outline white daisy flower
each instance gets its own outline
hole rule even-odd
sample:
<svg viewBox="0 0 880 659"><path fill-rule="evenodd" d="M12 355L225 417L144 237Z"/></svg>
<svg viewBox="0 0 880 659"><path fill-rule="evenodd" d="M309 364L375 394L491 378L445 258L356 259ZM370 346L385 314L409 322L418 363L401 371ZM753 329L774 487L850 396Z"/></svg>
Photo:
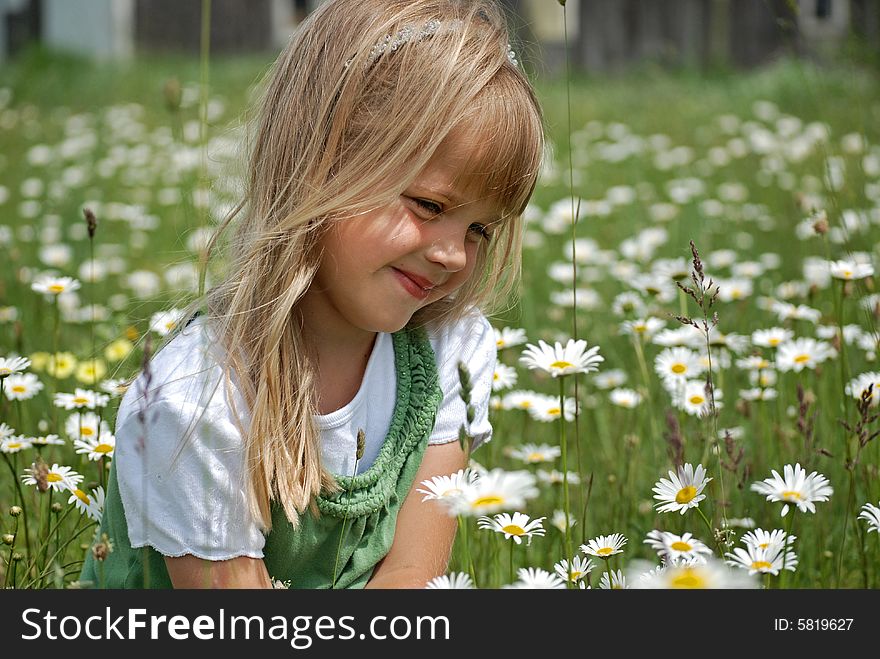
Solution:
<svg viewBox="0 0 880 659"><path fill-rule="evenodd" d="M46 478L47 486L56 492L75 489L78 484L85 478L70 467L54 464L47 470ZM24 469L25 475L21 477L22 482L27 485L39 485L36 477L37 469L31 468Z"/></svg>
<svg viewBox="0 0 880 659"><path fill-rule="evenodd" d="M442 575L434 578L427 582L425 589L474 589L474 584L469 574L462 572L453 572L447 575Z"/></svg>
<svg viewBox="0 0 880 659"><path fill-rule="evenodd" d="M56 296L66 292L70 292L78 290L81 286L79 281L70 277L59 277L49 275L40 277L31 284L32 290L41 293Z"/></svg>
<svg viewBox="0 0 880 659"><path fill-rule="evenodd" d="M665 321L654 317L649 317L644 319L628 320L621 323L620 328L621 334L643 338L646 341L650 341L656 333L665 327Z"/></svg>
<svg viewBox="0 0 880 659"><path fill-rule="evenodd" d="M808 475L798 462L793 468L790 464L784 466L784 477L780 476L776 470L772 470L772 477L756 482L751 485L752 490L766 496L767 501L780 501L785 502L780 515L785 516L789 510L789 504L794 504L803 512L810 512L815 513L815 502L827 501L833 490L827 479L822 475L814 471Z"/></svg>
<svg viewBox="0 0 880 659"><path fill-rule="evenodd" d="M12 400L27 400L33 398L45 387L39 379L34 373L19 373L7 376L2 379L2 384L5 396Z"/></svg>
<svg viewBox="0 0 880 659"><path fill-rule="evenodd" d="M509 510L523 507L526 500L538 495L535 476L527 471L505 471L501 469L494 469L482 475L475 482L465 485L461 496L440 499L441 503L447 505L452 516L459 515L474 516L494 513L505 509Z"/></svg>
<svg viewBox="0 0 880 659"><path fill-rule="evenodd" d="M15 432L14 428L13 428L4 422L0 422L0 439L4 439L13 436Z"/></svg>
<svg viewBox="0 0 880 659"><path fill-rule="evenodd" d="M593 382L598 389L612 389L623 385L627 379L626 373L621 369L610 369L597 373L593 378Z"/></svg>
<svg viewBox="0 0 880 659"><path fill-rule="evenodd" d="M149 324L149 329L157 333L161 336L165 336L175 329L183 318L183 310L175 308L167 311L163 311L155 313L151 316Z"/></svg>
<svg viewBox="0 0 880 659"><path fill-rule="evenodd" d="M803 305L794 305L786 302L774 301L771 307L771 311L777 315L778 319L782 321L791 320L807 320L811 322L816 323L821 319L821 312L814 308Z"/></svg>
<svg viewBox="0 0 880 659"><path fill-rule="evenodd" d="M724 302L732 302L741 300L749 297L753 294L754 286L751 279L741 278L731 278L729 279L718 279L714 282L718 285L718 299Z"/></svg>
<svg viewBox="0 0 880 659"><path fill-rule="evenodd" d="M22 357L0 357L0 379L5 378L10 375L18 373L27 368L31 363L30 359Z"/></svg>
<svg viewBox="0 0 880 659"><path fill-rule="evenodd" d="M816 365L836 356L836 352L830 344L807 337L802 337L780 344L777 349L777 368L783 372L799 372L806 368L815 369Z"/></svg>
<svg viewBox="0 0 880 659"><path fill-rule="evenodd" d="M643 315L647 308L641 296L637 293L633 291L626 291L617 295L612 302L611 310L616 316L637 315Z"/></svg>
<svg viewBox="0 0 880 659"><path fill-rule="evenodd" d="M542 483L552 485L561 484L564 482L564 476L562 472L555 469L548 471L539 468L536 472L537 479ZM580 477L578 473L570 470L567 474L567 478L569 485L576 485L580 483Z"/></svg>
<svg viewBox="0 0 880 659"><path fill-rule="evenodd" d="M842 260L828 262L831 275L834 278L848 281L866 278L874 274L874 269L872 265L865 263L860 263Z"/></svg>
<svg viewBox="0 0 880 659"><path fill-rule="evenodd" d="M735 527L750 529L754 529L756 525L755 519L748 517L745 518L727 518L726 520L722 520L722 526L726 528Z"/></svg>
<svg viewBox="0 0 880 659"><path fill-rule="evenodd" d="M749 371L749 379L751 384L762 387L772 387L777 383L778 379L777 372L771 368L763 368L762 370Z"/></svg>
<svg viewBox="0 0 880 659"><path fill-rule="evenodd" d="M673 533L656 530L652 530L647 535L645 542L651 546L658 554L662 558L670 560L683 559L694 559L698 562L705 562L705 555L712 555L712 550L701 541L693 537L690 533L686 532L680 536Z"/></svg>
<svg viewBox="0 0 880 659"><path fill-rule="evenodd" d="M553 422L559 419L563 413L558 396L536 394L533 400L532 406L527 409L531 417L539 421L546 422ZM564 417L566 421L573 421L577 408L576 402L574 398L563 398L564 412Z"/></svg>
<svg viewBox="0 0 880 659"><path fill-rule="evenodd" d="M496 364L493 375L492 388L493 392L511 388L516 385L518 377L516 370L512 367L506 365L499 362Z"/></svg>
<svg viewBox="0 0 880 659"><path fill-rule="evenodd" d="M56 445L61 446L65 444L65 440L59 438L58 434L47 434L49 435L32 437L29 441L35 446L45 446Z"/></svg>
<svg viewBox="0 0 880 659"><path fill-rule="evenodd" d="M565 533L566 529L566 515L564 510L555 509L551 518L550 524L562 533ZM568 525L569 529L575 526L577 522L575 515L569 512L568 517ZM569 480L569 484L575 484L570 478ZM539 480L541 480L540 475L539 476Z"/></svg>
<svg viewBox="0 0 880 659"><path fill-rule="evenodd" d="M750 575L768 573L777 575L783 568L794 572L799 561L795 552L780 545L773 545L763 548L748 544L745 549L739 548L734 548L733 552L725 553L726 563L731 566L747 570Z"/></svg>
<svg viewBox="0 0 880 659"><path fill-rule="evenodd" d="M73 442L77 454L87 454L89 460L96 461L106 458L112 458L115 450L115 436L109 432L104 432L98 437L91 436L84 439L74 439Z"/></svg>
<svg viewBox="0 0 880 659"><path fill-rule="evenodd" d="M517 571L518 580L513 584L504 587L506 588L519 589L566 589L566 583L556 575L548 571L541 568L519 568Z"/></svg>
<svg viewBox="0 0 880 659"><path fill-rule="evenodd" d="M778 397L778 393L774 388L761 387L753 388L741 390L738 392L741 399L748 401L763 401L774 400Z"/></svg>
<svg viewBox="0 0 880 659"><path fill-rule="evenodd" d="M538 399L541 395L536 392L523 390L517 390L506 393L502 399L502 404L503 408L508 410L517 409L528 411L533 407Z"/></svg>
<svg viewBox="0 0 880 659"><path fill-rule="evenodd" d="M686 380L673 396L672 401L674 406L693 416L705 417L711 413L713 401L706 389L706 383L701 380ZM716 410L721 407L721 400L723 392L715 387L712 396Z"/></svg>
<svg viewBox="0 0 880 659"><path fill-rule="evenodd" d="M870 503L865 503L862 507L858 518L866 521L868 528L868 533L873 531L878 533L880 536L880 507L874 505Z"/></svg>
<svg viewBox="0 0 880 659"><path fill-rule="evenodd" d="M425 489L417 488L417 492L425 495L421 501L448 499L461 496L465 488L474 483L479 477L477 473L469 468L464 468L450 475L436 476L428 480L424 480L420 483Z"/></svg>
<svg viewBox="0 0 880 659"><path fill-rule="evenodd" d="M18 453L18 452L32 448L33 445L29 439L23 435L14 435L12 436L7 436L0 439L0 452L8 454Z"/></svg>
<svg viewBox="0 0 880 659"><path fill-rule="evenodd" d="M76 388L73 394L63 392L55 393L54 402L57 407L62 407L68 410L79 408L84 408L93 409L106 406L109 401L108 395L85 389L80 388Z"/></svg>
<svg viewBox="0 0 880 659"><path fill-rule="evenodd" d="M678 468L677 473L669 471L669 479L661 478L653 487L654 497L661 503L655 504L659 512L671 512L678 511L682 515L690 508L697 507L702 500L706 498L702 492L707 484L713 478L707 478L706 473L702 465L698 464L695 470L689 462Z"/></svg>
<svg viewBox="0 0 880 659"><path fill-rule="evenodd" d="M513 448L510 452L510 456L530 464L548 462L552 462L561 455L561 448L557 446L553 446L546 444L542 444L526 443L521 446Z"/></svg>
<svg viewBox="0 0 880 659"><path fill-rule="evenodd" d="M603 357L597 354L600 347L595 346L587 350L587 341L581 339L576 341L569 339L565 346L558 342L552 347L540 339L538 347L528 343L519 361L532 370L538 369L546 372L555 377L563 376L576 373L587 373L598 370L598 364L604 361Z"/></svg>
<svg viewBox="0 0 880 659"><path fill-rule="evenodd" d="M704 370L698 354L686 347L674 347L665 349L658 354L654 362L655 372L666 382L672 381L677 382L698 377Z"/></svg>
<svg viewBox="0 0 880 659"><path fill-rule="evenodd" d="M753 331L751 338L752 343L756 346L763 347L769 347L774 348L781 344L791 340L794 336L794 332L789 329L777 327Z"/></svg>
<svg viewBox="0 0 880 659"><path fill-rule="evenodd" d="M502 329L493 328L494 330L497 350L501 350L526 343L527 339L525 329L506 327Z"/></svg>
<svg viewBox="0 0 880 659"><path fill-rule="evenodd" d="M99 416L92 412L75 412L69 416L65 422L65 433L72 439L76 439L86 441L91 439L100 437L105 434L111 434L110 427L106 420L101 420Z"/></svg>
<svg viewBox="0 0 880 659"><path fill-rule="evenodd" d="M862 395L868 391L869 386L872 386L871 392L868 398L870 407L877 407L880 400L880 372L867 372L859 375L851 380L845 387L845 393L857 400L861 400Z"/></svg>
<svg viewBox="0 0 880 659"><path fill-rule="evenodd" d="M780 529L776 529L768 532L760 528L757 528L744 534L741 539L742 543L762 549L767 549L774 545L783 546L783 543L792 544L796 538L796 536L786 534L786 532Z"/></svg>
<svg viewBox="0 0 880 659"><path fill-rule="evenodd" d="M603 559L607 559L611 556L622 552L622 548L627 542L626 538L623 534L615 533L614 534L605 536L601 535L588 541L587 545L581 545L580 549L583 553Z"/></svg>
<svg viewBox="0 0 880 659"><path fill-rule="evenodd" d="M594 565L591 559L585 559L576 555L570 563L567 559L562 559L554 565L554 569L557 575L564 581L570 580L575 583L582 580L594 569Z"/></svg>
<svg viewBox="0 0 880 659"><path fill-rule="evenodd" d="M670 564L659 570L655 570L648 574L642 579L636 579L632 581L632 587L642 589L727 589L756 588L760 585L755 578L742 571L733 570L717 559L710 559L706 563L674 565ZM632 568L642 570L637 561Z"/></svg>
<svg viewBox="0 0 880 659"><path fill-rule="evenodd" d="M629 587L625 576L621 570L612 570L610 581L609 579L608 572L603 572L600 579L599 589L607 590L628 589Z"/></svg>
<svg viewBox="0 0 880 659"><path fill-rule="evenodd" d="M70 489L71 495L68 500L68 504L73 503L81 514L85 514L94 520L100 522L103 514L105 494L103 487L99 487L91 491L91 496L87 494L82 490L75 487Z"/></svg>
<svg viewBox="0 0 880 659"><path fill-rule="evenodd" d="M626 388L616 388L610 392L609 397L611 403L617 406L632 409L639 405L643 396L634 390Z"/></svg>
<svg viewBox="0 0 880 659"><path fill-rule="evenodd" d="M512 539L516 544L520 544L524 538L530 543L533 536L545 536L545 530L542 524L545 517L533 519L521 512L515 512L511 515L507 513L496 514L493 518L483 516L478 519L478 528L502 533L506 541Z"/></svg>

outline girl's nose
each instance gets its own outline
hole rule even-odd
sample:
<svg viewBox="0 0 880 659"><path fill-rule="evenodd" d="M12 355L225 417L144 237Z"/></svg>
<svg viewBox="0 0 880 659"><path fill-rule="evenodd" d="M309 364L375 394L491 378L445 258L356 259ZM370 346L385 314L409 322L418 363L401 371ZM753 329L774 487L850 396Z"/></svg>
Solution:
<svg viewBox="0 0 880 659"><path fill-rule="evenodd" d="M464 269L467 263L467 255L465 247L465 237L456 235L447 229L438 235L434 236L426 252L426 257L431 261L441 266L448 272L456 272Z"/></svg>

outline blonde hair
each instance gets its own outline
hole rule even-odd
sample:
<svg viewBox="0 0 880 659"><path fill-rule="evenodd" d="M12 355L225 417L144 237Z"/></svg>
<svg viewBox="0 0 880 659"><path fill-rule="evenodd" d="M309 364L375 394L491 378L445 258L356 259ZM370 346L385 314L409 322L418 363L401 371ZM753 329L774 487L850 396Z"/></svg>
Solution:
<svg viewBox="0 0 880 659"><path fill-rule="evenodd" d="M318 242L328 223L386 205L410 184L451 130L465 125L484 138L474 170L483 193L498 196L504 217L480 252L474 276L454 295L422 308L410 323L452 323L474 305L489 313L508 303L519 282L522 213L534 189L543 149L542 116L530 83L508 56L508 32L503 14L493 0L329 0L318 7L298 29L271 69L254 133L245 200L223 222L207 249L212 258L220 234L238 217L229 244L225 277L189 308L203 307L228 355L225 372L228 393L232 371L250 411L249 429L244 430L252 509L266 530L271 527L270 501L277 500L294 526L318 493L337 490L333 476L321 466L319 434L314 425L316 375L297 305L311 284L320 261ZM431 21L439 21L440 30L377 54L375 47L407 29L419 32Z"/></svg>

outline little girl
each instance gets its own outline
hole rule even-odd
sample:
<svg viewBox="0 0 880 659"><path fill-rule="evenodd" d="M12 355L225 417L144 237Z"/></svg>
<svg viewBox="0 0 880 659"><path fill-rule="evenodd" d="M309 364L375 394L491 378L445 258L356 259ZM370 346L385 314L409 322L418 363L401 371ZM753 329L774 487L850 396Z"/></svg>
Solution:
<svg viewBox="0 0 880 659"><path fill-rule="evenodd" d="M539 105L509 46L504 16L494 0L328 0L307 18L275 64L260 112L249 168L246 201L220 226L220 233L238 216L223 279L187 310L188 323L154 357L120 401L116 427L117 448L100 532L112 543L112 552L89 552L80 578L108 588L272 587L277 581L296 588L420 587L445 571L456 529L444 509L414 491L422 480L456 471L467 462L457 437L466 417L457 368L463 360L472 376L475 417L466 429L475 446L491 437L487 414L496 354L494 334L484 315L507 301L519 278L521 215L534 188L544 147Z"/></svg>

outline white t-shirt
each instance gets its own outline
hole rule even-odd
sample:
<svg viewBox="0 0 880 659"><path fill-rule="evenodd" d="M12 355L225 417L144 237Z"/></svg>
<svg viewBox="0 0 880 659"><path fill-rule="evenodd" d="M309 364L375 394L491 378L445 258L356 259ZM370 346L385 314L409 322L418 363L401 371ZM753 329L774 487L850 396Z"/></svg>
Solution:
<svg viewBox="0 0 880 659"><path fill-rule="evenodd" d="M117 413L115 467L132 547L151 546L165 556L193 555L210 560L224 560L238 556L263 557L264 537L250 511L247 496L244 443L224 384L222 349L201 315L152 358L148 376L143 372L125 393ZM443 396L428 444L440 444L458 440L459 429L466 420L465 404L460 397L458 363L463 360L471 373L475 419L468 429L475 446L491 438L488 409L496 360L495 332L482 314L475 312L456 325L427 333L436 358L439 382ZM314 417L319 430L323 465L334 474L351 476L355 463L357 429L365 430L366 448L357 470L360 474L373 463L390 427L396 400L396 371L391 334L378 333L358 394L340 410ZM246 429L251 419L233 372L231 399Z"/></svg>

